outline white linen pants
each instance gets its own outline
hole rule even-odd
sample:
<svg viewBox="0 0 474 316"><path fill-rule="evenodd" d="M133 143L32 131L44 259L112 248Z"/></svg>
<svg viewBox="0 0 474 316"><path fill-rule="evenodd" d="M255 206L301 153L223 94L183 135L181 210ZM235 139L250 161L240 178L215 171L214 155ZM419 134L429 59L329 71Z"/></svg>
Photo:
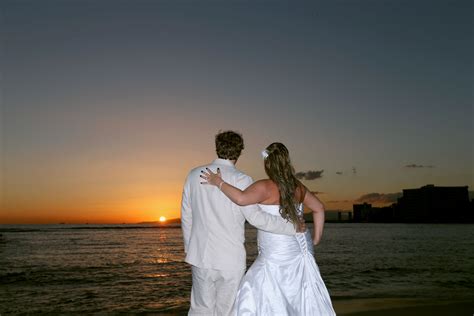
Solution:
<svg viewBox="0 0 474 316"><path fill-rule="evenodd" d="M192 279L191 306L188 315L223 316L231 315L238 288L241 280L245 272L245 269L239 270L226 270L204 269L192 266Z"/></svg>

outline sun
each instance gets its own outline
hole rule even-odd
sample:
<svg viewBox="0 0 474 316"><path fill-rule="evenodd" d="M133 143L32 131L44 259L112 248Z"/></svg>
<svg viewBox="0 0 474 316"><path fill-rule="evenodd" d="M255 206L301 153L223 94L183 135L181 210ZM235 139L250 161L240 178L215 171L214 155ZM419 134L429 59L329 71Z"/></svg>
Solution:
<svg viewBox="0 0 474 316"><path fill-rule="evenodd" d="M166 221L166 217L162 216L160 216L159 219L160 222L165 222Z"/></svg>

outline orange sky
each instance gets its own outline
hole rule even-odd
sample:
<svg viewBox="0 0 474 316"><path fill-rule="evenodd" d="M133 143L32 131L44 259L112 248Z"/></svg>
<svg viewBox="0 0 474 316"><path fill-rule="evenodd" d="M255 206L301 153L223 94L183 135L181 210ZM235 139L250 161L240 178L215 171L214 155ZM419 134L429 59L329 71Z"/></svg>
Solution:
<svg viewBox="0 0 474 316"><path fill-rule="evenodd" d="M131 182L126 184L119 183L100 186L89 183L89 187L82 187L65 180L58 184L53 181L31 181L36 187L20 191L7 190L0 213L0 223L57 223L61 222L72 223L134 223L144 221L157 221L161 215L171 219L178 217L181 197L181 189L182 183L135 183Z"/></svg>
<svg viewBox="0 0 474 316"><path fill-rule="evenodd" d="M54 8L39 1L10 1L2 12L2 72L0 114L0 223L129 223L179 217L182 186L189 169L215 160L214 137L219 130L237 130L244 135L245 149L237 167L257 180L265 177L260 152L272 142L282 142L287 146L296 171L318 173L320 177L302 181L310 190L322 192L319 196L329 210L340 209L351 210L353 203L368 195L376 206L406 189L429 185L474 187L472 96L472 17L466 4L437 3L430 5L408 2L394 10L383 1L363 1L354 6L339 2L274 3L270 6L243 2L213 4L149 1L146 6L126 6L94 1L94 5L76 5L72 11L69 1L56 1Z"/></svg>

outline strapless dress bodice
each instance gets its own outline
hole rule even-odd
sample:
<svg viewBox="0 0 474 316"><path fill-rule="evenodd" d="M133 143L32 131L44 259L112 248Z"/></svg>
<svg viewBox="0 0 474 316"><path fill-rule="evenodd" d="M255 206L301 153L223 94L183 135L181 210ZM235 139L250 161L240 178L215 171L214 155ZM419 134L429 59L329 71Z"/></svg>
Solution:
<svg viewBox="0 0 474 316"><path fill-rule="evenodd" d="M292 236L277 234L259 230L258 233L258 249L260 255L271 261L275 261L283 264L285 261L294 259L299 254L309 254L313 255L313 248L311 235L308 229L305 233L298 233ZM265 212L275 216L281 216L280 211L280 205L271 205L259 204L259 207ZM302 205L298 205L297 209L302 215Z"/></svg>

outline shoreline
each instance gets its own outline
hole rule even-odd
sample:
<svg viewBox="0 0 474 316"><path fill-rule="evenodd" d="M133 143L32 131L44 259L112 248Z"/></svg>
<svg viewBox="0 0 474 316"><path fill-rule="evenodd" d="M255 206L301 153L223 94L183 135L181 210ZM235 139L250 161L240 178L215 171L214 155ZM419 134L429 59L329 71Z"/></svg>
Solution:
<svg viewBox="0 0 474 316"><path fill-rule="evenodd" d="M337 301L333 301L333 305L337 315L344 316L375 316L379 315L390 316L396 316L400 315L409 316L426 316L463 315L474 315L474 301L438 301L414 299L383 298L385 299L353 299Z"/></svg>
<svg viewBox="0 0 474 316"><path fill-rule="evenodd" d="M374 299L351 299L337 300L333 301L333 306L338 316L377 316L381 315L388 316L397 316L401 315L408 316L434 316L457 315L473 315L474 311L474 301L434 301L415 299L385 298L378 298ZM182 306L162 310L158 312L147 312L137 313L141 315L183 316L188 314L189 306Z"/></svg>

